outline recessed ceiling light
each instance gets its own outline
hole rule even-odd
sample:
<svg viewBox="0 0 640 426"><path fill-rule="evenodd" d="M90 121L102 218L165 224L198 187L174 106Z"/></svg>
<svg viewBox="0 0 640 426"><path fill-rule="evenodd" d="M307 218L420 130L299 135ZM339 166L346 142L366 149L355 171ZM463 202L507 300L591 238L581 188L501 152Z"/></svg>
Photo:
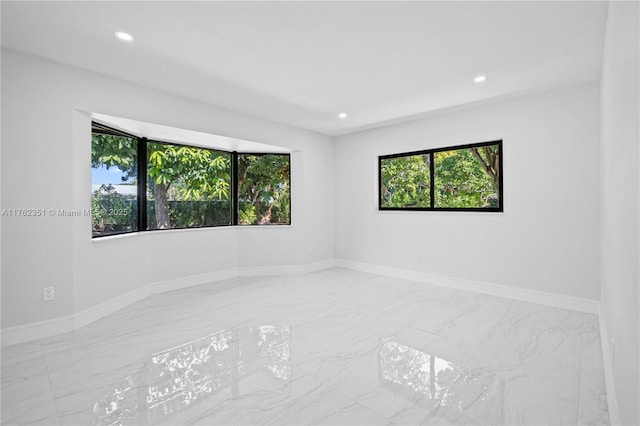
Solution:
<svg viewBox="0 0 640 426"><path fill-rule="evenodd" d="M347 114L344 112L341 113L337 116L341 119L345 119L347 118Z"/></svg>
<svg viewBox="0 0 640 426"><path fill-rule="evenodd" d="M486 81L486 78L488 78L484 75L478 75L474 78L474 82L476 83L480 83Z"/></svg>
<svg viewBox="0 0 640 426"><path fill-rule="evenodd" d="M115 36L119 39L121 40L130 42L134 40L133 36L127 33L118 31L119 32L115 32Z"/></svg>

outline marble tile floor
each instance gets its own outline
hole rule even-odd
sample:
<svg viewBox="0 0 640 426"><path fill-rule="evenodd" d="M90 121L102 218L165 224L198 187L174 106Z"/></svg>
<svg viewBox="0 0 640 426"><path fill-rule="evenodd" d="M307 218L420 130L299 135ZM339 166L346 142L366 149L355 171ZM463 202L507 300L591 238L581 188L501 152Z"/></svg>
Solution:
<svg viewBox="0 0 640 426"><path fill-rule="evenodd" d="M332 269L304 275L238 278L152 296L72 333L3 348L1 363L1 424L85 425L158 424L234 425L239 424L326 424L375 425L379 424L526 425L609 424L597 317L593 315L343 269Z"/></svg>

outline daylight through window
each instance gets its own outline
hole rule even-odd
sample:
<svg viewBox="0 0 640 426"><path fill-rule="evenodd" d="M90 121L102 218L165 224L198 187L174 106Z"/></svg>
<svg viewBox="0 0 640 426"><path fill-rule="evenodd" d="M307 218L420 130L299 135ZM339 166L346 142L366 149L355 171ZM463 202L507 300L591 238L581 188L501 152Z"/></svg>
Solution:
<svg viewBox="0 0 640 426"><path fill-rule="evenodd" d="M379 210L448 210L503 212L502 171L502 141L489 142L383 156L379 157Z"/></svg>
<svg viewBox="0 0 640 426"><path fill-rule="evenodd" d="M270 223L275 224L290 224L290 179L289 156L266 154L238 154L238 190L239 216L238 223L242 225L250 225Z"/></svg>
<svg viewBox="0 0 640 426"><path fill-rule="evenodd" d="M147 229L163 229L231 225L231 153L193 147L154 142L149 142L147 146L148 153L147 176Z"/></svg>
<svg viewBox="0 0 640 426"><path fill-rule="evenodd" d="M99 236L130 232L134 232L138 230L137 158L138 148L138 139L128 135L110 131L100 125L94 124L92 139L91 159L92 171L92 197L91 202L92 236Z"/></svg>
<svg viewBox="0 0 640 426"><path fill-rule="evenodd" d="M231 225L249 225L290 224L290 154L238 153L149 140L127 134L94 122L92 126L92 235L95 237L146 230L192 228Z"/></svg>

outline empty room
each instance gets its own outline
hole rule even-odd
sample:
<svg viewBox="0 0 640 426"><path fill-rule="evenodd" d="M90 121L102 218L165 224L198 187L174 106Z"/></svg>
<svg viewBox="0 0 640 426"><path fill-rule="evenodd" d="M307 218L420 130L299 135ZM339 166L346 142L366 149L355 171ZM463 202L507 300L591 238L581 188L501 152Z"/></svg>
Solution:
<svg viewBox="0 0 640 426"><path fill-rule="evenodd" d="M635 1L1 1L1 424L6 425L307 425L640 425L640 135L639 2Z"/></svg>

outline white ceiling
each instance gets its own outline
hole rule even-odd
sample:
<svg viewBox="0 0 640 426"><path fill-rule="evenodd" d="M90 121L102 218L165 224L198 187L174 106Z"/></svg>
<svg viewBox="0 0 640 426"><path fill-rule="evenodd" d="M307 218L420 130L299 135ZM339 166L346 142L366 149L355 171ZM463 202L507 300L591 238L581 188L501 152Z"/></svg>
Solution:
<svg viewBox="0 0 640 426"><path fill-rule="evenodd" d="M599 1L403 2L212 2L152 1L130 2L25 2L1 1L3 47L55 60L245 113L336 136L465 104L599 79L607 4ZM136 38L131 44L116 40L114 31L127 31ZM475 85L472 80L476 74L487 74L487 82ZM340 120L337 113L348 112L348 119Z"/></svg>

